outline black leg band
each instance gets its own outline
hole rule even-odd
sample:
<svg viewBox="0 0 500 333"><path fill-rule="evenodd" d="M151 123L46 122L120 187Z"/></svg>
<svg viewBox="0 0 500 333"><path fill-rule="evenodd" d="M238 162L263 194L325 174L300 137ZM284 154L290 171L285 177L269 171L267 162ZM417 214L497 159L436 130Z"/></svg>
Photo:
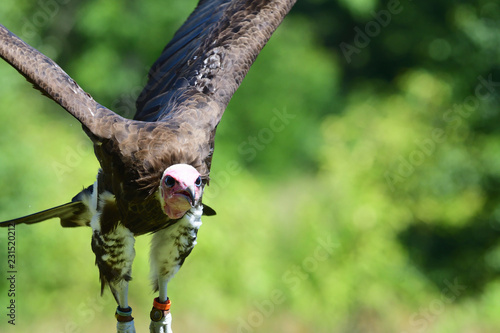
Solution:
<svg viewBox="0 0 500 333"><path fill-rule="evenodd" d="M123 309L118 306L115 313L115 318L116 316L117 321L122 322L129 322L133 320L134 318L131 316L132 312L132 308L130 307Z"/></svg>

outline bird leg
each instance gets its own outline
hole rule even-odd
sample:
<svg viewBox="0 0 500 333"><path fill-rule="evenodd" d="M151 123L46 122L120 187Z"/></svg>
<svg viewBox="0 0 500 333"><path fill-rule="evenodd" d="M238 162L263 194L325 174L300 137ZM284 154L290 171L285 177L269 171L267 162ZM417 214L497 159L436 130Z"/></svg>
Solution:
<svg viewBox="0 0 500 333"><path fill-rule="evenodd" d="M167 285L170 278L161 275L158 279L158 283L159 297L155 298L153 302L153 307L150 314L151 321L150 328L150 333L160 333L158 332L172 333L171 326L172 319L171 317L170 308L171 302L167 295Z"/></svg>
<svg viewBox="0 0 500 333"><path fill-rule="evenodd" d="M122 280L117 283L110 283L110 288L113 294L118 305L115 313L115 317L117 320L117 333L135 333L134 320L132 316L132 308L128 304L128 283L126 280Z"/></svg>
<svg viewBox="0 0 500 333"><path fill-rule="evenodd" d="M135 333L134 323L132 315L132 310L128 304L128 283L131 279L131 271L133 260L135 256L134 244L135 240L133 234L127 228L122 225L118 225L114 230L104 232L99 228L94 228L92 239L92 249L96 256L96 263L99 269L101 282L101 293L107 283L118 305L115 315L117 322L117 333Z"/></svg>
<svg viewBox="0 0 500 333"><path fill-rule="evenodd" d="M167 285L172 278L178 271L182 265L185 259L190 253L196 244L197 232L201 224L202 209L200 205L184 215L184 217L172 225L164 229L157 231L152 237L150 258L151 268L151 276L154 288L159 291L159 296L153 303L153 308L151 312L151 316L150 333L172 333L171 324L170 303L167 293Z"/></svg>
<svg viewBox="0 0 500 333"><path fill-rule="evenodd" d="M167 295L167 285L172 275L164 276L166 275L160 275L157 280L159 293L159 297L155 298L153 302L153 307L150 314L151 321L150 326L150 333L172 333L171 325L172 323L172 319L170 311L171 302Z"/></svg>
<svg viewBox="0 0 500 333"><path fill-rule="evenodd" d="M159 231L154 234L152 239L150 256L151 270L151 278L154 289L159 291L159 297L155 298L153 302L153 307L150 314L151 321L150 326L150 333L172 333L171 325L172 319L170 311L170 301L167 292L167 285L170 280L178 270L180 266L178 260L179 253L176 244L176 239L171 236L171 232L168 228Z"/></svg>
<svg viewBox="0 0 500 333"><path fill-rule="evenodd" d="M161 302L159 296L153 300L153 307L150 314L151 321L149 329L150 329L150 333L172 333L171 325L172 323L172 319L170 311L171 301L167 298L166 302Z"/></svg>
<svg viewBox="0 0 500 333"><path fill-rule="evenodd" d="M161 277L158 277L158 283L159 297L159 301L163 303L168 301L167 290L167 286L170 279L170 277L163 276L159 276Z"/></svg>

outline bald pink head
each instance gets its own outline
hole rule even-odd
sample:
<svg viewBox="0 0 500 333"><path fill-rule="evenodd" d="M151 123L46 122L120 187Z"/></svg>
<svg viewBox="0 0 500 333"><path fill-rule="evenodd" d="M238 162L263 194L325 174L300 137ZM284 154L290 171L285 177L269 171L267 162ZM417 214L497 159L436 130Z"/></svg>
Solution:
<svg viewBox="0 0 500 333"><path fill-rule="evenodd" d="M160 202L165 213L170 219L177 219L182 217L186 212L197 204L198 204L202 194L202 183L200 174L195 168L187 164L175 164L166 169L163 174L160 185Z"/></svg>

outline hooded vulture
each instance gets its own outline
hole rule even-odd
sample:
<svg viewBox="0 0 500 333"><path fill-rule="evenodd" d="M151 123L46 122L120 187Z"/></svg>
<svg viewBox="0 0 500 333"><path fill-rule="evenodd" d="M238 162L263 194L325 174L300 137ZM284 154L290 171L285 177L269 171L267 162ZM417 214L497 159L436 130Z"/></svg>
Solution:
<svg viewBox="0 0 500 333"><path fill-rule="evenodd" d="M227 105L259 53L296 0L200 0L196 8L167 45L150 70L147 83L136 101L136 112L133 119L126 119L98 103L87 93L53 61L28 45L0 24L0 56L22 74L34 87L59 104L80 122L85 132L93 143L95 153L100 165L95 182L76 195L69 203L27 216L0 223L2 227L18 224L31 224L58 217L63 227L86 226L92 228L92 250L95 254L103 290L108 285L118 305L116 315L118 332L135 332L132 311L128 303L128 283L131 279L131 268L135 253L134 246L135 236L152 233L150 261L153 283L158 294L152 304L150 332L171 332L170 301L167 294L167 285L195 246L202 215L214 215L214 211L202 203L203 190L208 185L216 129Z"/></svg>

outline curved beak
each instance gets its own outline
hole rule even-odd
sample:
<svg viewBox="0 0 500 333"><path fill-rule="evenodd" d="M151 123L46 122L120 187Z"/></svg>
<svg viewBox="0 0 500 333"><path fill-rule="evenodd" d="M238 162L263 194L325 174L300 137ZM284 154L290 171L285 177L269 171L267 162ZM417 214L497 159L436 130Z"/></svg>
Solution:
<svg viewBox="0 0 500 333"><path fill-rule="evenodd" d="M185 195L189 202L192 207L194 207L196 198L195 199L196 194L196 190L194 186L188 186L182 191L180 192L183 193Z"/></svg>
<svg viewBox="0 0 500 333"><path fill-rule="evenodd" d="M194 207L195 203L195 194L196 190L194 186L188 186L187 189L186 189L189 194L191 206Z"/></svg>

